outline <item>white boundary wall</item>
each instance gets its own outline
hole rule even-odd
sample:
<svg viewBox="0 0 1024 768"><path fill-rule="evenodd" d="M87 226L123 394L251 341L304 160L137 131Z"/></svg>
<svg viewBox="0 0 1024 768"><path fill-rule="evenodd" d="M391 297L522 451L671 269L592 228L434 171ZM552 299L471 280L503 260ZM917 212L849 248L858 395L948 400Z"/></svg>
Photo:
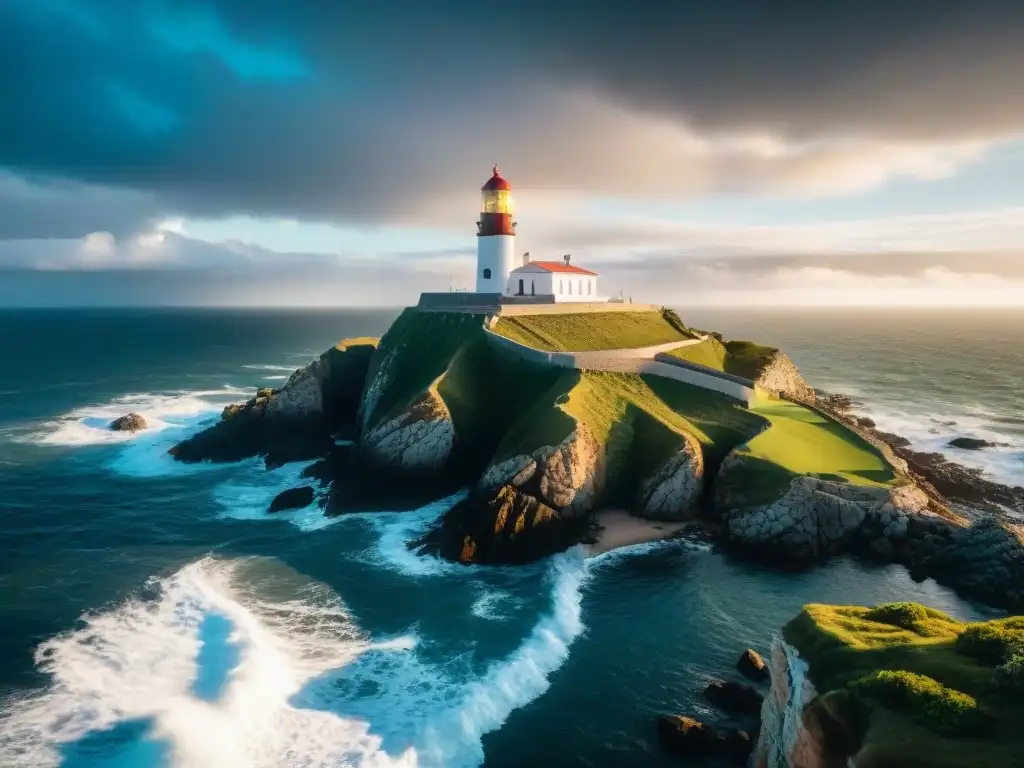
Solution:
<svg viewBox="0 0 1024 768"><path fill-rule="evenodd" d="M486 327L485 334L489 341L512 352L529 361L568 369L605 371L654 375L679 381L702 388L715 391L748 405L754 400L755 392L753 385L742 384L733 377L726 378L701 370L693 365L681 366L654 360L655 355L683 346L699 343L702 339L639 348L577 352L548 352L530 347L495 333Z"/></svg>

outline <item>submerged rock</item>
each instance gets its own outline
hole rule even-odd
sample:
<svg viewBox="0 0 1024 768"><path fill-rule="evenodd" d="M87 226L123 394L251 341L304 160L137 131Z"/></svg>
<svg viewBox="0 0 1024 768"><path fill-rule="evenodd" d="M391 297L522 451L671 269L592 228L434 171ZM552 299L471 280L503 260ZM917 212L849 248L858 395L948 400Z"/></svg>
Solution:
<svg viewBox="0 0 1024 768"><path fill-rule="evenodd" d="M736 665L737 669L743 676L756 682L767 682L770 678L770 674L766 663L762 656L752 649L747 649L740 657Z"/></svg>
<svg viewBox="0 0 1024 768"><path fill-rule="evenodd" d="M1005 444L991 442L982 438L958 437L949 441L948 446L968 450L978 450L993 447L1001 447Z"/></svg>
<svg viewBox="0 0 1024 768"><path fill-rule="evenodd" d="M729 758L733 765L745 765L753 748L753 743L749 735L744 731L732 729L716 730L702 722L691 717L678 715L662 715L657 718L656 724L659 740L666 750L685 758L697 758L711 756L720 756Z"/></svg>
<svg viewBox="0 0 1024 768"><path fill-rule="evenodd" d="M705 697L714 705L726 711L733 712L756 713L760 711L763 697L752 687L745 684L729 681L712 681L704 690Z"/></svg>
<svg viewBox="0 0 1024 768"><path fill-rule="evenodd" d="M267 512L274 513L290 509L303 508L311 504L314 499L314 490L312 486L304 486L286 490L277 495L272 501Z"/></svg>
<svg viewBox="0 0 1024 768"><path fill-rule="evenodd" d="M717 746L715 734L712 729L703 723L693 718L679 715L663 715L657 718L657 730L660 741L669 750L680 755L694 757L707 755L713 752Z"/></svg>
<svg viewBox="0 0 1024 768"><path fill-rule="evenodd" d="M137 413L133 412L116 419L109 424L109 428L114 431L126 431L135 432L141 430L146 429L148 425L144 417Z"/></svg>

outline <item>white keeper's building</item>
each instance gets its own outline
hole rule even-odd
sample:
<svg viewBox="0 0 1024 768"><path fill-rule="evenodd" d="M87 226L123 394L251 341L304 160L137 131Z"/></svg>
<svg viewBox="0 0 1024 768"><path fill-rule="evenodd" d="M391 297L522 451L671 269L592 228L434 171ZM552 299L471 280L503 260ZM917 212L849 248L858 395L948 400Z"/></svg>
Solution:
<svg viewBox="0 0 1024 768"><path fill-rule="evenodd" d="M516 257L515 230L516 222L512 220L514 205L509 182L503 178L495 165L491 178L481 187L482 199L480 218L478 222L478 249L476 283L476 294L498 294L504 298L528 298L561 302L585 302L608 301L597 295L597 273L572 264L568 254L559 261L531 261L528 253Z"/></svg>

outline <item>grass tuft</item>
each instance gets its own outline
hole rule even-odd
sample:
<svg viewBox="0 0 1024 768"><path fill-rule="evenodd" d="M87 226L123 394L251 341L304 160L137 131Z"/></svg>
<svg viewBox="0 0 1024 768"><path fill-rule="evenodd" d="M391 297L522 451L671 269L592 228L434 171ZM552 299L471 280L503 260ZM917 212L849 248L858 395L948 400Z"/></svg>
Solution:
<svg viewBox="0 0 1024 768"><path fill-rule="evenodd" d="M853 682L850 687L855 694L875 700L887 707L908 715L921 725L938 734L955 737L983 736L991 730L994 721L978 704L972 696L943 685L930 677L902 670L880 670Z"/></svg>

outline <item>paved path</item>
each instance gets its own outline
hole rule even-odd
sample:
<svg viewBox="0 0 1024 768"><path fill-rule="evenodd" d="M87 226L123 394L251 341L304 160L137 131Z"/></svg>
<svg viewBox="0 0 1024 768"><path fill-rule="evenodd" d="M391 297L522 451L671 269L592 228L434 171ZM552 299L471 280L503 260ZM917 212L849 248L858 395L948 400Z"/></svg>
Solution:
<svg viewBox="0 0 1024 768"><path fill-rule="evenodd" d="M680 347L700 343L703 339L692 340L639 348L577 352L548 352L527 346L485 329L489 341L534 362L570 369L656 375L718 392L749 405L754 398L754 387L739 382L733 377L725 378L708 369L706 373L701 366L689 365L682 366L656 360L655 356Z"/></svg>

